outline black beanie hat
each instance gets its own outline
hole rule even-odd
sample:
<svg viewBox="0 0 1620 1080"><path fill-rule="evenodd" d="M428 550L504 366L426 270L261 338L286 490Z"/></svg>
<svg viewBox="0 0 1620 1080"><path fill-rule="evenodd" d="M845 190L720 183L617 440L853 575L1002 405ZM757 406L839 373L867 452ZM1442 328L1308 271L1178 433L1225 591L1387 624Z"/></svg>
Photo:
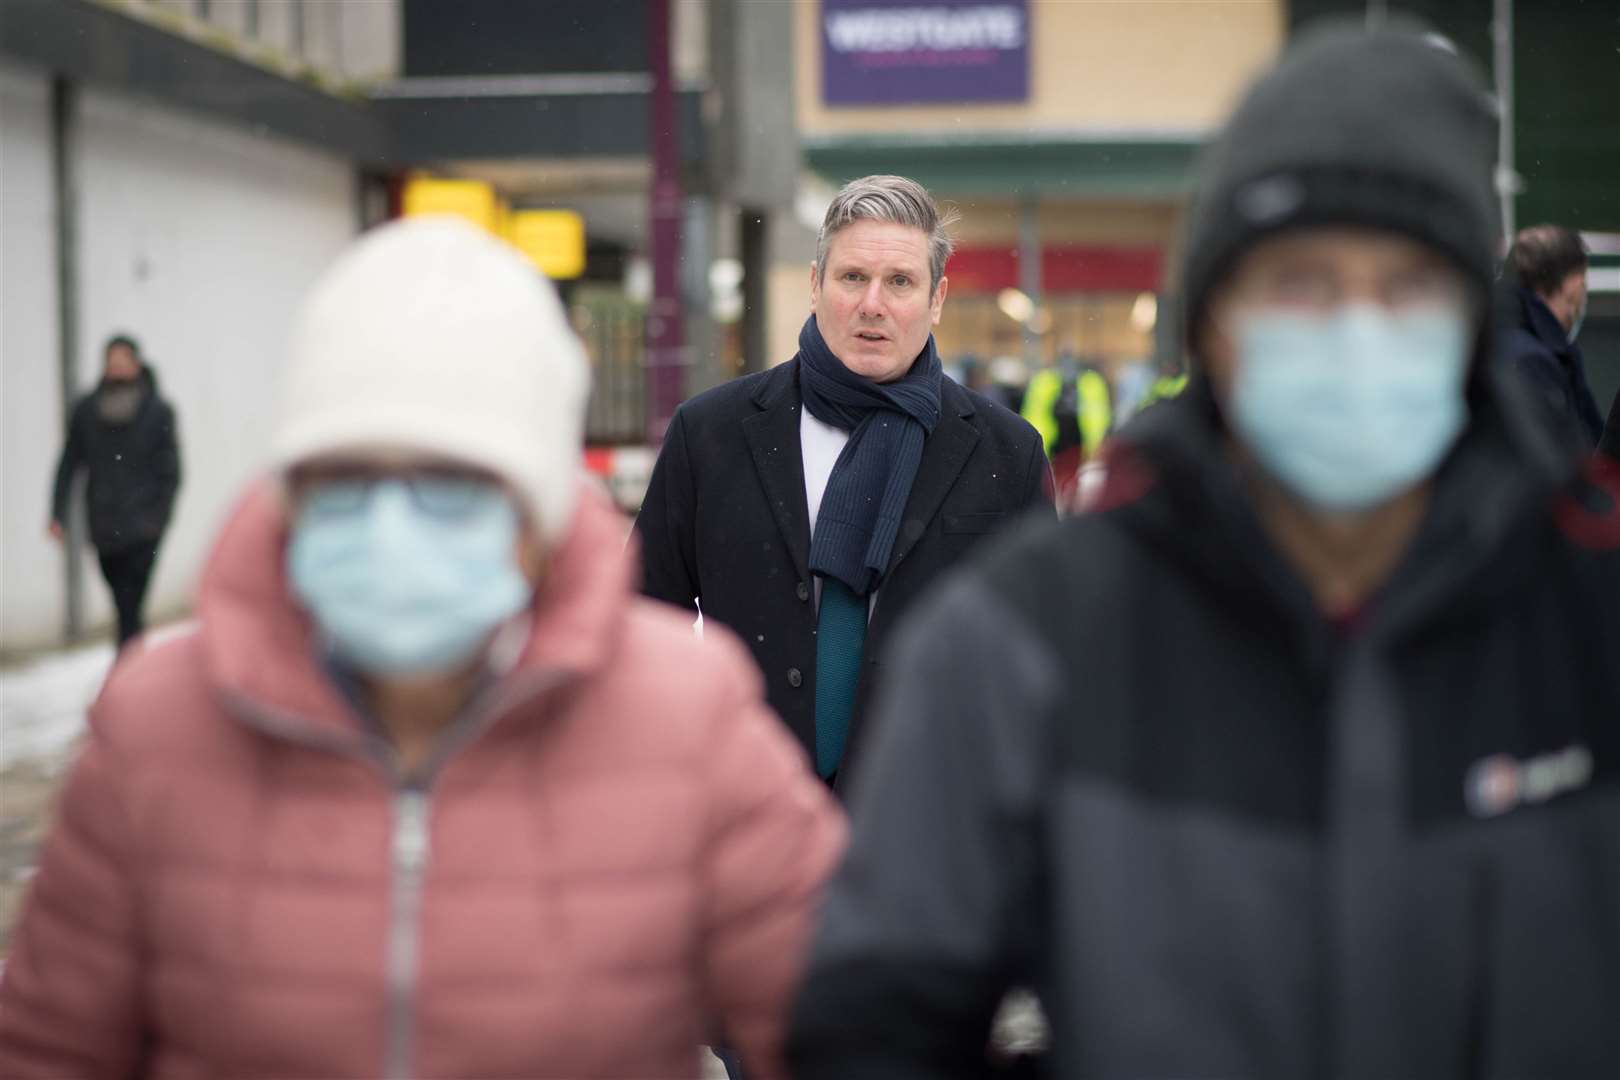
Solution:
<svg viewBox="0 0 1620 1080"><path fill-rule="evenodd" d="M139 360L141 356L141 350L136 340L130 335L126 333L117 333L110 337L106 342L103 348L103 356L117 346L125 346Z"/></svg>
<svg viewBox="0 0 1620 1080"><path fill-rule="evenodd" d="M1336 20L1304 35L1271 72L1254 84L1218 139L1202 156L1185 247L1183 278L1189 347L1213 286L1241 254L1265 236L1300 226L1351 224L1385 228L1424 242L1450 257L1482 295L1488 294L1497 259L1499 212L1491 177L1496 154L1497 113L1476 71L1445 44L1408 23L1368 31L1363 24Z"/></svg>

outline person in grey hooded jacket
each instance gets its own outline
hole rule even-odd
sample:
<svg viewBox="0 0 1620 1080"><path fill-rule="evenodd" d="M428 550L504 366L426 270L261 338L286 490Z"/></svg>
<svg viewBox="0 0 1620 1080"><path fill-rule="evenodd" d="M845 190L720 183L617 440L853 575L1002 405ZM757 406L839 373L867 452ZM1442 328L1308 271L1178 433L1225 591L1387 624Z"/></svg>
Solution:
<svg viewBox="0 0 1620 1080"><path fill-rule="evenodd" d="M1182 269L1196 377L1185 393L1125 426L1108 456L1108 483L1092 512L999 543L902 628L878 711L878 738L852 781L853 847L831 890L789 1042L800 1080L982 1076L991 1018L1010 986L1033 987L1051 1023L1050 1076L1149 1079L1232 1077L1600 1080L1620 1075L1620 512L1493 362L1488 301L1495 263L1494 120L1479 81L1457 56L1417 32L1331 28L1300 42L1252 91L1204 162Z"/></svg>

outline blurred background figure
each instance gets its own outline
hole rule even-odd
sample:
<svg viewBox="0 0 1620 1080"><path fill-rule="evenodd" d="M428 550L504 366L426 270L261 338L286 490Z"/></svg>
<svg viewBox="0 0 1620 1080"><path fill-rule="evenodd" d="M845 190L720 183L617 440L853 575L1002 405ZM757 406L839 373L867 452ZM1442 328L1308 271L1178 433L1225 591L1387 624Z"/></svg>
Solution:
<svg viewBox="0 0 1620 1080"><path fill-rule="evenodd" d="M1064 349L1053 363L1036 372L1029 380L1019 412L1042 436L1044 447L1051 461L1059 504L1065 504L1071 498L1080 466L1095 455L1112 424L1112 402L1108 380L1095 365L1082 363L1071 346Z"/></svg>
<svg viewBox="0 0 1620 1080"><path fill-rule="evenodd" d="M89 536L117 610L117 639L120 650L143 630L143 605L164 532L168 527L182 476L175 410L159 393L156 378L133 337L118 335L106 342L102 376L96 388L79 400L70 414L66 441L56 471L49 535L59 543L67 538L72 496L79 473L86 473ZM67 550L68 558L77 558L77 552Z"/></svg>
<svg viewBox="0 0 1620 1080"><path fill-rule="evenodd" d="M1121 364L1116 371L1113 381L1113 427L1121 426L1133 415L1145 398L1157 374L1157 366L1152 359L1139 359Z"/></svg>
<svg viewBox="0 0 1620 1080"><path fill-rule="evenodd" d="M1186 389L1189 379L1184 362L1178 354L1168 354L1157 361L1138 365L1136 370L1147 376L1139 393L1134 397L1128 414L1119 415L1117 423L1121 424L1155 405L1176 398ZM1082 465L1076 478L1068 509L1083 511L1095 506L1106 487L1108 468L1104 454L1089 459Z"/></svg>
<svg viewBox="0 0 1620 1080"><path fill-rule="evenodd" d="M1160 365L1156 376L1146 389L1137 406L1139 411L1159 402L1169 400L1179 395L1186 389L1188 382L1188 374L1182 361L1178 357L1171 361Z"/></svg>
<svg viewBox="0 0 1620 1080"><path fill-rule="evenodd" d="M987 392L990 384L988 363L972 352L962 355L957 363L961 376L960 381L965 388L983 394Z"/></svg>
<svg viewBox="0 0 1620 1080"><path fill-rule="evenodd" d="M699 640L685 621L637 597L624 517L583 489L580 447L589 372L551 287L512 249L461 221L429 217L380 229L355 245L318 283L295 330L270 478L251 486L221 532L199 589L200 628L119 665L97 704L0 982L0 1074L6 1077L697 1076L699 1045L724 1030L758 1077L782 1076L777 1046L813 910L842 844L842 815L766 707L746 653L718 627Z"/></svg>
<svg viewBox="0 0 1620 1080"><path fill-rule="evenodd" d="M1605 422L1589 385L1578 338L1588 305L1588 253L1579 232L1547 223L1519 231L1508 256L1504 276L1507 292L1502 305L1502 354L1509 365L1522 377L1561 428L1589 450L1599 442Z"/></svg>
<svg viewBox="0 0 1620 1080"><path fill-rule="evenodd" d="M1471 67L1429 35L1354 21L1301 39L1252 90L1203 161L1182 268L1195 379L1179 397L1148 409L1111 440L1106 488L1093 511L1006 541L956 576L896 640L873 747L852 789L853 846L831 889L789 1045L800 1078L983 1076L992 1015L1010 986L1033 986L1051 1020L1051 1077L1607 1077L1620 1075L1620 952L1614 936L1620 888L1620 507L1522 406L1493 352L1490 299L1498 257L1494 111Z"/></svg>
<svg viewBox="0 0 1620 1080"><path fill-rule="evenodd" d="M1020 357L1008 355L994 357L987 365L986 395L992 400L1013 412L1020 412L1030 377L1028 366Z"/></svg>

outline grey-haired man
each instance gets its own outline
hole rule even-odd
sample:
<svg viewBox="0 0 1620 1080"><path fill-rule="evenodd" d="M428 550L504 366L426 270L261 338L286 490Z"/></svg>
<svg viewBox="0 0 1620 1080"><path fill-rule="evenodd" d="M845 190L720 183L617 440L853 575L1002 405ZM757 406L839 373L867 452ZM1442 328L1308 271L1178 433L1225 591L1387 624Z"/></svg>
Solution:
<svg viewBox="0 0 1620 1080"><path fill-rule="evenodd" d="M943 377L932 334L947 296L948 222L921 184L896 176L869 176L845 185L826 212L810 277L810 317L801 330L798 355L785 364L716 388L685 403L673 418L636 526L644 549L646 594L693 611L736 632L751 650L765 678L769 702L805 746L830 784L845 774L862 737L860 724L890 630L939 577L983 540L1033 506L1052 515L1050 475L1039 434L1020 417Z"/></svg>

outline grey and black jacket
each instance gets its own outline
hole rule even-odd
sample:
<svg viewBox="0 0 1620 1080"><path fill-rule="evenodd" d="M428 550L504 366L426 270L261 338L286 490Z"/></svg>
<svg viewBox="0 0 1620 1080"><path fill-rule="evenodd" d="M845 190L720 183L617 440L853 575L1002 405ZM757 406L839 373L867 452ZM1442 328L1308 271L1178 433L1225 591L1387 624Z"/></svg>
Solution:
<svg viewBox="0 0 1620 1080"><path fill-rule="evenodd" d="M1596 1080L1620 1077L1620 519L1612 494L1578 478L1527 409L1505 407L1499 389L1474 396L1472 426L1441 470L1421 534L1383 592L1351 624L1325 620L1248 511L1206 387L1196 386L1123 432L1101 510L1012 537L959 576L901 634L879 710L878 736L853 783L854 847L832 890L789 1042L796 1077L901 1080L982 1075L987 1026L1009 986L1034 986L1052 1025L1048 1074L1065 1078L1342 1078L1346 1080Z"/></svg>

